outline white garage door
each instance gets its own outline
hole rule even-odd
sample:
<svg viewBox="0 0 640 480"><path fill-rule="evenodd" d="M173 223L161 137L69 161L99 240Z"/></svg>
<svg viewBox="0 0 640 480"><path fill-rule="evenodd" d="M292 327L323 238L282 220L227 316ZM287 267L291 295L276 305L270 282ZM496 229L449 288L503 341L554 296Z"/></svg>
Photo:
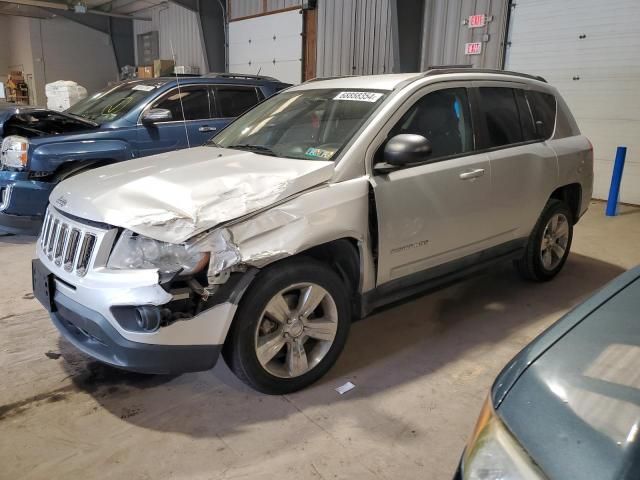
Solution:
<svg viewBox="0 0 640 480"><path fill-rule="evenodd" d="M266 15L243 20L231 21L229 25L229 71L235 73L258 74L272 76L282 81L296 84L301 82L302 68L302 16L297 9L285 12Z"/></svg>
<svg viewBox="0 0 640 480"><path fill-rule="evenodd" d="M557 87L571 108L581 130L593 142L595 155L595 173L594 198L607 198L616 146L623 145L628 146L627 159L622 184L621 201L640 205L640 23L640 1L636 0L518 0L512 11L505 69L541 75Z"/></svg>

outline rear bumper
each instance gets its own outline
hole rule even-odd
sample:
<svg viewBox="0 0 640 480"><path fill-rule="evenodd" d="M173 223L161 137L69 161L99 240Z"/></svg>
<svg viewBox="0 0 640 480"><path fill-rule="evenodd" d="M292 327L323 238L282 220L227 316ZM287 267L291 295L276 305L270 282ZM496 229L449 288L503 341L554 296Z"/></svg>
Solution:
<svg viewBox="0 0 640 480"><path fill-rule="evenodd" d="M0 230L11 233L21 234L36 235L40 229L50 193L56 184L29 179L29 172L17 172L2 170L0 174Z"/></svg>
<svg viewBox="0 0 640 480"><path fill-rule="evenodd" d="M50 314L52 321L64 337L80 350L90 356L104 363L127 370L144 373L163 374L176 374L188 372L207 370L214 366L223 345L160 345L134 342L126 339L115 329L107 319L100 314L72 300L58 291L54 297L55 311Z"/></svg>

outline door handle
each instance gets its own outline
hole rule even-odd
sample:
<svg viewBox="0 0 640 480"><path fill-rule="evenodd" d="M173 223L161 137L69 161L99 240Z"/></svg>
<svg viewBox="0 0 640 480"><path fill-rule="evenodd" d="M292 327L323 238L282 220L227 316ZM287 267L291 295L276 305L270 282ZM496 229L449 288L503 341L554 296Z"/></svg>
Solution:
<svg viewBox="0 0 640 480"><path fill-rule="evenodd" d="M217 128L216 127L204 126L203 126L198 129L199 132L212 132L217 130Z"/></svg>
<svg viewBox="0 0 640 480"><path fill-rule="evenodd" d="M480 169L476 169L462 173L459 176L460 179L465 180L473 179L484 175L485 171L485 169L479 168Z"/></svg>

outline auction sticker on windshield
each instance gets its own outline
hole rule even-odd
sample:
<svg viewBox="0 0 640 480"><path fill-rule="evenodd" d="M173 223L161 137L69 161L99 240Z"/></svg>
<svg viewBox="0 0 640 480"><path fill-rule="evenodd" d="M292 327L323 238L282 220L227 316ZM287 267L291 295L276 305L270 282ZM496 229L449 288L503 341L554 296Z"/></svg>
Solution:
<svg viewBox="0 0 640 480"><path fill-rule="evenodd" d="M370 92L346 91L348 92L341 92L333 98L336 100L361 101L366 102L375 102L384 95L382 93Z"/></svg>

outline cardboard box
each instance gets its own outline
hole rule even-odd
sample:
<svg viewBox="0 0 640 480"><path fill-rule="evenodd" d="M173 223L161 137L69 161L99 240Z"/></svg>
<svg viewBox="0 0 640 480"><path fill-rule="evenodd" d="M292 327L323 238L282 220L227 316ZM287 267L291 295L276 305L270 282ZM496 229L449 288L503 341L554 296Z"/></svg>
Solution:
<svg viewBox="0 0 640 480"><path fill-rule="evenodd" d="M175 66L174 71L175 74L185 74L198 75L200 74L199 67L195 66Z"/></svg>
<svg viewBox="0 0 640 480"><path fill-rule="evenodd" d="M154 60L153 71L153 76L156 78L166 76L172 76L173 74L175 64L173 60L164 60L158 59Z"/></svg>
<svg viewBox="0 0 640 480"><path fill-rule="evenodd" d="M141 66L139 67L138 68L137 77L140 78L153 78L153 67L151 66Z"/></svg>

